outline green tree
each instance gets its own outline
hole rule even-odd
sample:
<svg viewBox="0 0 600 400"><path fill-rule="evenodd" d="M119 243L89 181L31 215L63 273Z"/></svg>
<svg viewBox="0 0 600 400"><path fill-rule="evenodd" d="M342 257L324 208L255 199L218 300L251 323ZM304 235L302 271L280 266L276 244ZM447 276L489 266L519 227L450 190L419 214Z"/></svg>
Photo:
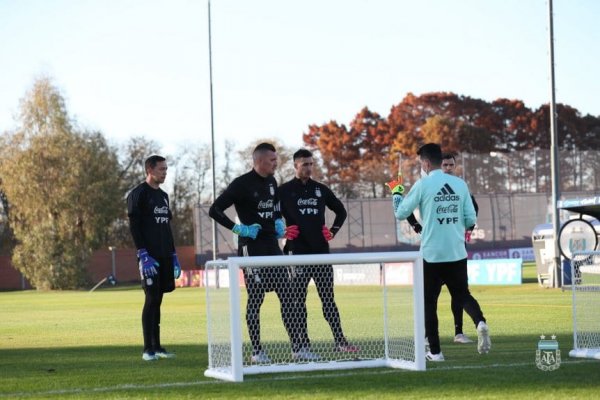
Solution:
<svg viewBox="0 0 600 400"><path fill-rule="evenodd" d="M119 206L119 211L117 216L110 225L107 238L105 244L122 248L133 247L133 241L130 232L126 206L126 197L130 190L140 183L145 180L146 176L144 162L147 157L154 154L161 154L159 144L142 136L137 136L129 139L124 146L119 149L118 154L119 165L118 174L118 179L115 184L118 185L118 189L120 194Z"/></svg>
<svg viewBox="0 0 600 400"><path fill-rule="evenodd" d="M80 288L89 283L86 268L91 253L106 241L107 228L119 212L121 199L118 182L119 169L115 150L109 146L101 133L80 131L69 117L61 94L48 77L38 78L21 103L18 128L6 138L0 159L3 174L1 186L9 202L9 221L17 242L12 255L12 263L37 289L67 289Z"/></svg>

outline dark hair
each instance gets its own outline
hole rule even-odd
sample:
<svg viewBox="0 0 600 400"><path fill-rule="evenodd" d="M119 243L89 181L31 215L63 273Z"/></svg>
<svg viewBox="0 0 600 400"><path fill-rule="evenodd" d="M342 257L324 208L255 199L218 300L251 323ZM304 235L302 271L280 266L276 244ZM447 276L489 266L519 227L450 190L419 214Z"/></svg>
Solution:
<svg viewBox="0 0 600 400"><path fill-rule="evenodd" d="M158 155L152 155L146 159L144 164L145 168L145 172L149 172L147 171L156 167L157 163L162 162L167 160L163 157Z"/></svg>
<svg viewBox="0 0 600 400"><path fill-rule="evenodd" d="M455 156L453 153L444 153L442 157L442 160L454 159L452 160L456 161Z"/></svg>
<svg viewBox="0 0 600 400"><path fill-rule="evenodd" d="M300 149L293 154L293 160L295 161L300 158L306 158L311 157L313 156L312 152L306 149L302 148L303 149Z"/></svg>
<svg viewBox="0 0 600 400"><path fill-rule="evenodd" d="M438 144L434 143L427 143L419 148L417 152L421 159L425 159L429 161L434 165L441 165L442 161L442 153L441 148Z"/></svg>
<svg viewBox="0 0 600 400"><path fill-rule="evenodd" d="M263 143L258 144L253 151L253 154L259 152L269 151L276 152L276 150L272 143L263 142Z"/></svg>

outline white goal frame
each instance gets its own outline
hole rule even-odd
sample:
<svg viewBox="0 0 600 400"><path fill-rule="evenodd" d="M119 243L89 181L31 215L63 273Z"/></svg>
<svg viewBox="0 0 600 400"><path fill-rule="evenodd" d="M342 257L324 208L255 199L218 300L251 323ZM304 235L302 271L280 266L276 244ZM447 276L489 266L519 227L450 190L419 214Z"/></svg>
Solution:
<svg viewBox="0 0 600 400"><path fill-rule="evenodd" d="M573 252L571 259L571 280L573 311L573 348L569 353L570 357L600 359L600 250Z"/></svg>
<svg viewBox="0 0 600 400"><path fill-rule="evenodd" d="M246 374L352 369L361 368L386 367L422 371L426 369L425 346L423 274L421 252L383 252L269 256L231 257L226 260L207 261L205 274L206 300L206 312L208 336L208 352L209 364L204 376L234 382L242 382ZM298 362L281 363L262 365L245 365L243 358L243 331L244 327L241 303L241 290L245 290L240 284L240 269L244 267L265 267L319 265L325 264L337 265L356 264L379 264L382 273L380 286L383 294L383 329L381 333L384 345L384 357L376 359ZM401 354L390 346L399 346L389 338L394 334L388 323L388 310L395 306L388 300L385 273L387 263L412 262L412 300L412 316L407 317L407 324L412 324L412 342L414 353L407 357L393 355ZM214 310L209 294L211 290L219 290L218 270L228 270L228 322L224 310ZM230 332L217 332L211 323L212 319L222 317ZM411 331L410 325L406 328Z"/></svg>

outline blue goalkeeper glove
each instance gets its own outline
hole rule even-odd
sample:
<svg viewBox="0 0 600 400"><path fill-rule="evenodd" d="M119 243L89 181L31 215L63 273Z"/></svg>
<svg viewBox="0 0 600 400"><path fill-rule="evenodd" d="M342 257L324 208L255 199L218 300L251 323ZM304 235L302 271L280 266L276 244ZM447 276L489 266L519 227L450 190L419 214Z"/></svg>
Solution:
<svg viewBox="0 0 600 400"><path fill-rule="evenodd" d="M255 223L249 226L241 224L237 224L233 227L232 231L236 234L241 237L248 237L254 239L256 239L259 230L262 228L260 224Z"/></svg>
<svg viewBox="0 0 600 400"><path fill-rule="evenodd" d="M173 253L172 257L174 272L174 278L177 279L180 277L181 273L181 266L178 260L177 254L175 253Z"/></svg>
<svg viewBox="0 0 600 400"><path fill-rule="evenodd" d="M275 220L275 228L278 240L284 238L288 240L292 240L296 239L299 235L299 227L296 225L292 225L286 226L286 225L282 218Z"/></svg>
<svg viewBox="0 0 600 400"><path fill-rule="evenodd" d="M284 237L286 232L285 233L286 228L285 221L284 223L283 219L279 218L274 221L275 225L276 235L277 233L277 238L281 238L280 239Z"/></svg>
<svg viewBox="0 0 600 400"><path fill-rule="evenodd" d="M137 251L137 256L139 261L139 265L140 273L146 278L152 277L157 275L157 267L159 267L159 263L153 258L149 255L146 249L142 248Z"/></svg>

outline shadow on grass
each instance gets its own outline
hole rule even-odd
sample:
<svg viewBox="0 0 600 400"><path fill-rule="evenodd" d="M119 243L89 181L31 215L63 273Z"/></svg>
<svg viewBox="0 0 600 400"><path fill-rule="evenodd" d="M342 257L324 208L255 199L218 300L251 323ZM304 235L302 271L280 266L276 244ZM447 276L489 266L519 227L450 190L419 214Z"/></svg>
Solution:
<svg viewBox="0 0 600 400"><path fill-rule="evenodd" d="M142 360L142 350L140 346L65 347L22 349L6 349L1 351L0 368L3 382L0 389L0 395L13 392L47 391L77 388L110 387L131 384L139 385L187 381L202 379L207 365L207 345L177 345L168 347L168 351L176 352L177 358L148 362Z"/></svg>
<svg viewBox="0 0 600 400"><path fill-rule="evenodd" d="M225 383L202 376L208 364L206 345L176 345L168 348L177 354L177 358L150 362L142 361L140 348L136 346L68 347L2 350L0 360L2 379L0 397L90 396L99 398L140 396L155 398L199 397L240 398L375 398L391 396L436 398L442 389L446 398L463 397L467 394L472 398L541 395L551 389L554 397L562 393L568 397L594 395L600 378L599 361L568 359L568 343L563 343L563 365L555 372L543 372L534 365L537 338L529 336L494 336L492 353L485 355L476 354L476 345L454 345L443 339L442 346L447 361L443 363L427 363L428 372L414 372L384 368L343 371L325 371L255 375L246 375L244 384Z"/></svg>

